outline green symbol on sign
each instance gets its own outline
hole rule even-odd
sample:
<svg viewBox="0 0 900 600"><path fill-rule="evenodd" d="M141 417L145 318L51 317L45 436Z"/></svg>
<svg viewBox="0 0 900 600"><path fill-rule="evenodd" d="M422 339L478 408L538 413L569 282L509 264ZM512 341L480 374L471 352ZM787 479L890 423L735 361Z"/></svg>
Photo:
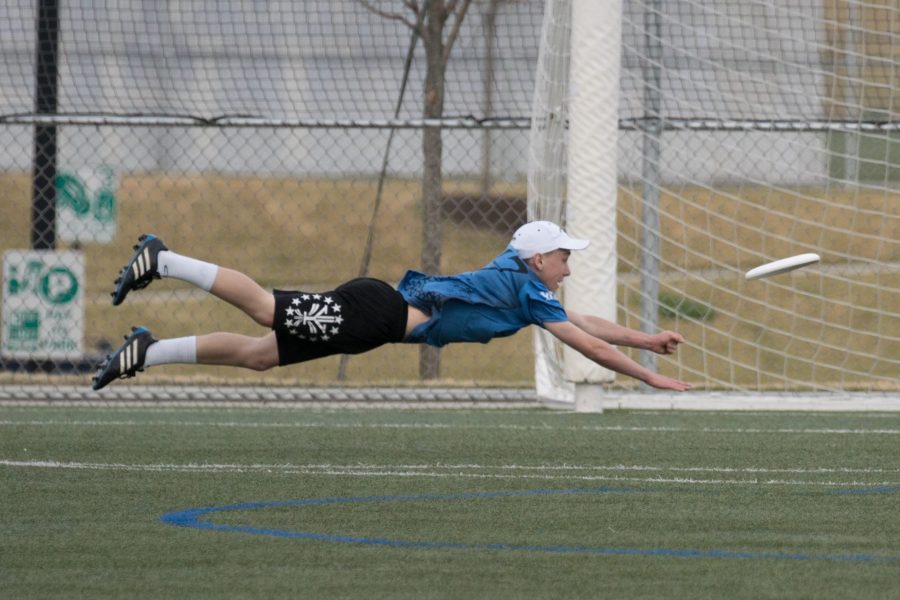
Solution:
<svg viewBox="0 0 900 600"><path fill-rule="evenodd" d="M8 292L10 296L22 293L26 293L39 278L44 266L41 261L30 260L25 267L23 275L19 275L19 265L11 265L10 270L10 275L8 283Z"/></svg>
<svg viewBox="0 0 900 600"><path fill-rule="evenodd" d="M104 178L101 187L95 192L93 200L89 196L88 191L81 178L70 172L60 171L55 178L55 185L57 193L57 202L60 207L68 207L79 217L84 218L91 214L96 221L103 223L114 222L116 217L116 201L113 191L113 170L108 167L101 167L96 171Z"/></svg>
<svg viewBox="0 0 900 600"><path fill-rule="evenodd" d="M69 302L74 298L78 291L78 280L68 268L64 267L53 267L42 277L41 282L40 292L43 297L52 304L64 304Z"/></svg>
<svg viewBox="0 0 900 600"><path fill-rule="evenodd" d="M40 295L50 304L65 304L71 302L77 294L79 289L78 277L68 268L61 265L44 270L46 265L38 261L29 261L21 277L18 268L15 264L10 269L10 275L8 283L8 291L11 296L31 291Z"/></svg>
<svg viewBox="0 0 900 600"><path fill-rule="evenodd" d="M40 313L36 310L23 310L12 313L8 330L10 341L21 342L35 342L39 340L40 322Z"/></svg>
<svg viewBox="0 0 900 600"><path fill-rule="evenodd" d="M57 176L55 182L57 193L57 202L60 207L68 206L75 213L80 216L87 215L90 211L90 204L85 187L80 178L73 174L65 172L60 172Z"/></svg>
<svg viewBox="0 0 900 600"><path fill-rule="evenodd" d="M104 187L98 191L95 198L94 211L94 215L97 221L105 223L115 222L116 218L116 199L111 189Z"/></svg>

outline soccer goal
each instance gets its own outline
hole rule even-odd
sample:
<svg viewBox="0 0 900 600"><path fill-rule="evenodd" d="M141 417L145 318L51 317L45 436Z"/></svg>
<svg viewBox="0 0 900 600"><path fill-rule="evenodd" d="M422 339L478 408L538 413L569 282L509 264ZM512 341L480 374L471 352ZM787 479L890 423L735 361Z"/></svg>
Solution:
<svg viewBox="0 0 900 600"><path fill-rule="evenodd" d="M599 313L645 331L676 329L689 340L674 356L634 353L644 365L693 382L698 389L731 393L812 392L835 398L858 392L896 394L900 380L900 128L896 105L898 66L895 24L900 14L894 3L762 2L590 2L558 0L547 3L535 86L529 173L529 216L560 219L603 247L594 249L614 265L594 256L580 263L564 292L567 307L594 302ZM537 392L545 398L575 404L579 386L603 385L622 392L632 385L620 377L610 387L608 374L581 372L553 339L544 334L535 337ZM823 256L816 266L763 280L745 281L744 272L765 262L807 252ZM601 29L621 42L603 49L590 36ZM599 180L604 173L615 173L617 188L610 188ZM609 121L612 110L618 131L594 129ZM580 63L583 49L590 48L588 70ZM591 11L603 4L602 17L592 22ZM586 162L592 174L581 173Z"/></svg>

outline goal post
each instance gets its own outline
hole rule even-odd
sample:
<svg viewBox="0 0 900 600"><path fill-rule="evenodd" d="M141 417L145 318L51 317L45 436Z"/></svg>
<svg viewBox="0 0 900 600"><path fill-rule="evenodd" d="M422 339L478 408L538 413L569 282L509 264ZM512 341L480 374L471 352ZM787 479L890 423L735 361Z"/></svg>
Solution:
<svg viewBox="0 0 900 600"><path fill-rule="evenodd" d="M574 253L570 259L573 275L567 281L562 292L563 305L569 310L596 315L611 320L616 320L616 225L618 112L621 24L621 0L549 0L546 9L535 86L529 189L529 219L544 218L561 222L571 236L592 240L588 249ZM544 330L535 335L536 365L536 386L539 396L555 402L573 404L576 410L599 410L602 390L599 385L613 380L613 374L568 347L562 347Z"/></svg>
<svg viewBox="0 0 900 600"><path fill-rule="evenodd" d="M570 259L574 274L564 296L566 309L616 320L616 223L619 66L621 30L621 0L575 0L572 9L572 57L570 77L571 92L569 174L569 198L566 221L568 230L576 237L589 239L593 242L585 251L576 253ZM599 410L600 388L596 384L612 381L612 373L588 360L572 348L565 347L565 377L575 383L575 410Z"/></svg>

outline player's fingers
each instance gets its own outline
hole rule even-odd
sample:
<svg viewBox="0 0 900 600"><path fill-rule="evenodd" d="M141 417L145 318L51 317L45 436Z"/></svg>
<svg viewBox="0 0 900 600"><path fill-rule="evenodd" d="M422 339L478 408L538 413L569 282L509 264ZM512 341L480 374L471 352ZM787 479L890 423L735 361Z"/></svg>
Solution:
<svg viewBox="0 0 900 600"><path fill-rule="evenodd" d="M678 380L671 380L671 381L668 387L673 390L681 392L685 391L691 388L691 385L686 382Z"/></svg>
<svg viewBox="0 0 900 600"><path fill-rule="evenodd" d="M673 353L677 349L678 345L684 342L684 338L680 334L674 333L667 342L666 347L667 353Z"/></svg>
<svg viewBox="0 0 900 600"><path fill-rule="evenodd" d="M678 380L674 380L674 384L673 384L672 388L678 391L685 391L691 389L692 386L688 383L684 381Z"/></svg>

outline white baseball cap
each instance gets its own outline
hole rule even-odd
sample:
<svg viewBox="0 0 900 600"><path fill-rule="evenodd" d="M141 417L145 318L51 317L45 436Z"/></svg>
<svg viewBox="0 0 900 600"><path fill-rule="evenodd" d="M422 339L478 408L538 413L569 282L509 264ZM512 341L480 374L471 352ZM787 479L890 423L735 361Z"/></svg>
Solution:
<svg viewBox="0 0 900 600"><path fill-rule="evenodd" d="M532 257L537 254L547 253L558 249L575 250L585 249L589 244L589 240L571 238L557 224L547 221L533 221L521 226L513 235L510 246L517 251L519 258L524 260Z"/></svg>

